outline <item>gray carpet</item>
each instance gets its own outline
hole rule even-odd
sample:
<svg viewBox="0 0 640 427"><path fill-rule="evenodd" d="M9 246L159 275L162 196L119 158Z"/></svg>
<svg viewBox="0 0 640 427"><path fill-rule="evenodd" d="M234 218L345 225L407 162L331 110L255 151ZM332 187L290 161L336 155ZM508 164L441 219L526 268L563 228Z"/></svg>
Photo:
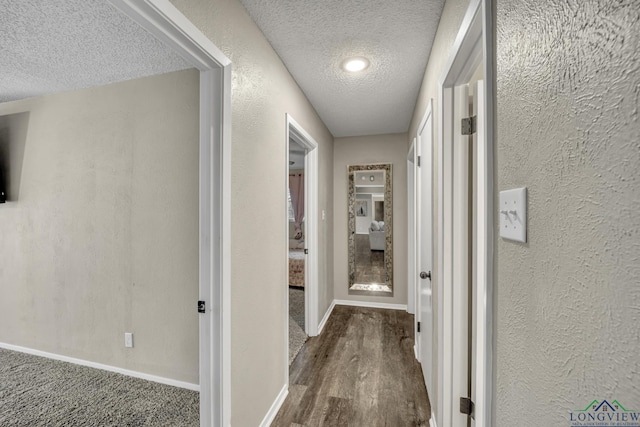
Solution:
<svg viewBox="0 0 640 427"><path fill-rule="evenodd" d="M289 366L291 364L306 341L308 337L304 331L305 325L305 311L304 313L305 303L304 290L289 288Z"/></svg>
<svg viewBox="0 0 640 427"><path fill-rule="evenodd" d="M16 352L0 349L0 427L75 426L199 426L199 393L114 373Z"/></svg>
<svg viewBox="0 0 640 427"><path fill-rule="evenodd" d="M12 351L0 349L0 427L27 427L98 426L102 427L129 426L178 426L182 427L199 426L199 393L105 371ZM291 364L308 338L304 331L304 290L289 288L289 364Z"/></svg>

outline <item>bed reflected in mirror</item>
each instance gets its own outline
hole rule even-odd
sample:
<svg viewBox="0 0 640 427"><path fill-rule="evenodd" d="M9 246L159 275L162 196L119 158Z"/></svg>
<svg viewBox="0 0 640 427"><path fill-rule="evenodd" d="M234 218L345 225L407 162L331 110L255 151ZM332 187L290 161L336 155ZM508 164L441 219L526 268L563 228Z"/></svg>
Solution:
<svg viewBox="0 0 640 427"><path fill-rule="evenodd" d="M349 272L349 293L393 296L392 211L392 183L391 164L373 164L371 165L354 165L348 166L348 180Z"/></svg>

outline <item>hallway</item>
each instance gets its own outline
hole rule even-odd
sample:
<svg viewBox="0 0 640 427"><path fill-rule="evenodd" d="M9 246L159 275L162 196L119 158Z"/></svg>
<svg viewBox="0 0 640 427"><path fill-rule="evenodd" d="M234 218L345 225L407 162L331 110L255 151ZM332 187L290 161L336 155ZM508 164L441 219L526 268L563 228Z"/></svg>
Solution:
<svg viewBox="0 0 640 427"><path fill-rule="evenodd" d="M431 410L420 366L414 357L413 316L403 311L343 306L337 305L321 335L310 338L291 366L289 393L271 427L309 426L427 426Z"/></svg>

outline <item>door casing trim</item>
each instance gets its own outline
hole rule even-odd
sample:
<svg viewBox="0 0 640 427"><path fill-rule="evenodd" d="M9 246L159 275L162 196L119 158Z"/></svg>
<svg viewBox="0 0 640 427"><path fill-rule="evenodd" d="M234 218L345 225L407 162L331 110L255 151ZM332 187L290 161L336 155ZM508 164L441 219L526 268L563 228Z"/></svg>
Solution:
<svg viewBox="0 0 640 427"><path fill-rule="evenodd" d="M440 131L438 135L438 185L437 192L439 203L437 214L438 232L437 277L439 314L438 323L438 390L437 419L439 425L451 425L457 397L453 395L452 383L454 366L453 361L453 324L454 318L453 283L452 279L456 256L453 252L453 200L452 195L454 175L453 160L453 89L455 85L468 82L477 66L482 62L485 97L485 111L484 136L487 144L484 162L485 174L485 220L483 226L486 238L479 248L484 251L485 276L478 280L479 285L476 326L483 329L483 340L477 344L477 354L482 354L480 366L475 366L477 393L475 427L487 427L492 425L492 394L493 374L492 370L493 338L492 334L493 292L493 208L494 204L493 163L493 152L495 109L495 37L493 0L472 0L463 20L438 86Z"/></svg>

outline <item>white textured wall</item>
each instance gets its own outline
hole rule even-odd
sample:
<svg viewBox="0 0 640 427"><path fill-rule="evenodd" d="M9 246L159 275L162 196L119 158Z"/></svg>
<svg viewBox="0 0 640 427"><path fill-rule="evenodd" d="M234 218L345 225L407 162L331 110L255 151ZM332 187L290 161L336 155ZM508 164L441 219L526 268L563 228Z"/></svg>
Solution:
<svg viewBox="0 0 640 427"><path fill-rule="evenodd" d="M333 157L333 138L267 41L238 0L172 0L173 4L227 55L233 63L232 110L231 281L231 384L232 426L258 426L283 387L286 364L285 350L287 309L285 303L288 275L286 213L286 193L288 174L286 159L285 113L289 113L319 144L319 209L327 212L326 220L319 222L319 312L322 317L333 299L332 268ZM261 212L257 221L256 212Z"/></svg>
<svg viewBox="0 0 640 427"><path fill-rule="evenodd" d="M594 399L616 399L631 409L640 409L640 126L638 114L640 103L640 7L637 1L588 0L576 1L498 0L497 5L497 190L528 186L528 244L514 244L497 238L495 310L496 353L495 426L568 426L568 412L588 405Z"/></svg>
<svg viewBox="0 0 640 427"><path fill-rule="evenodd" d="M636 406L640 402L639 379L640 272L639 169L640 164L638 112L639 100L639 9L636 2L616 1L497 1L497 96L496 191L526 185L529 189L529 242L523 245L508 243L496 237L495 284L495 353L494 425L567 425L569 410L583 408L594 399L618 399ZM437 85L468 4L466 0L447 0L444 9L409 132L412 140L429 98L434 100L436 136L439 131ZM432 408L437 408L438 396L431 392Z"/></svg>
<svg viewBox="0 0 640 427"><path fill-rule="evenodd" d="M407 271L406 267L407 251L407 195L406 148L407 134L397 134L339 138L335 138L334 157L334 283L334 298L341 300L364 301L398 304L407 304ZM348 165L367 164L374 163L392 163L393 199L393 260L394 264L393 281L394 288L392 297L378 296L348 295L348 286Z"/></svg>
<svg viewBox="0 0 640 427"><path fill-rule="evenodd" d="M437 137L441 120L439 116L438 83L441 77L460 26L469 4L469 0L446 0L433 45L410 126L407 145L417 136L417 129L425 113L429 100L433 99L434 129L434 141L437 141ZM437 305L439 292L437 285L438 281L438 272L437 263L433 263L433 296L434 328L438 329L438 315L439 309ZM438 349L437 334L434 334L434 355L433 366L422 369L431 369L434 377L438 371ZM437 390L429 390L429 396L432 409L440 419L441 415L437 414L438 402ZM434 163L433 178L433 195L437 194L438 183L437 178L437 164ZM434 199L433 214L434 222L437 218L438 200ZM438 158L437 147L434 147L433 157L434 161ZM438 250L438 241L434 240L434 255ZM437 236L437 227L432 235Z"/></svg>
<svg viewBox="0 0 640 427"><path fill-rule="evenodd" d="M0 342L17 345L198 384L198 317L193 305L198 295L198 75L193 69L169 74L9 103L0 104L0 116L11 115L11 120L2 121L11 151L23 150L22 155L11 156L12 190L17 182L13 173L20 168L19 193L12 191L11 202L0 206ZM124 332L134 332L134 349L124 348Z"/></svg>

